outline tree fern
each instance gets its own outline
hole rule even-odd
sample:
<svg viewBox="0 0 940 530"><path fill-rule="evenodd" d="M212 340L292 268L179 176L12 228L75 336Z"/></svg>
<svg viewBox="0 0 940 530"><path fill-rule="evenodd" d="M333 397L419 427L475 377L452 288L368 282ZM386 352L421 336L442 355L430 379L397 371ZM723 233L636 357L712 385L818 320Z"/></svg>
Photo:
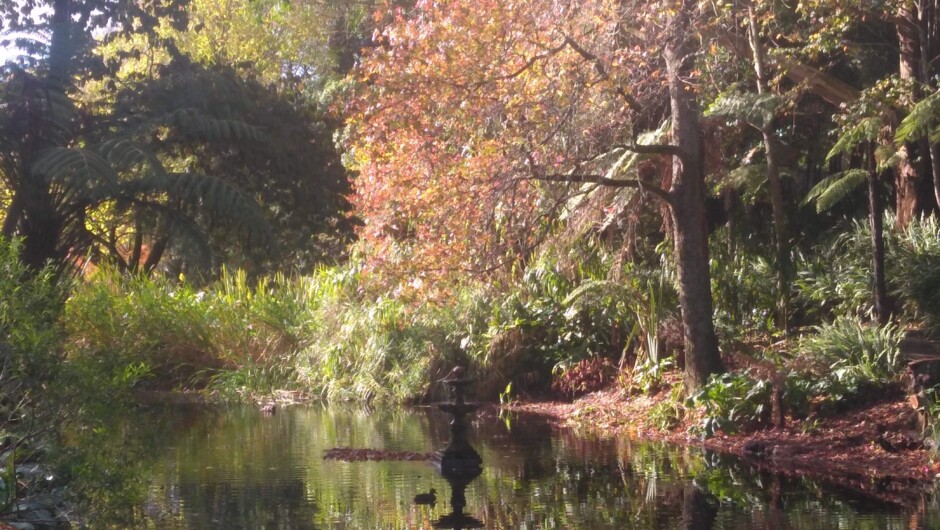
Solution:
<svg viewBox="0 0 940 530"><path fill-rule="evenodd" d="M137 167L160 173L165 173L163 164L152 150L145 147L131 137L127 136L122 136L104 142L98 149L99 153L111 164L116 171L121 172Z"/></svg>
<svg viewBox="0 0 940 530"><path fill-rule="evenodd" d="M822 180L812 188L801 203L805 205L815 203L817 212L825 212L867 180L869 172L862 169L852 169L847 171L834 174Z"/></svg>
<svg viewBox="0 0 940 530"><path fill-rule="evenodd" d="M937 91L914 105L910 112L902 121L895 134L895 143L901 144L915 140L927 135L932 143L940 141L940 129L937 125L940 114L940 91Z"/></svg>
<svg viewBox="0 0 940 530"><path fill-rule="evenodd" d="M191 211L200 211L220 220L227 220L234 226L244 231L249 237L249 242L253 244L262 244L270 239L270 227L261 209L256 202L235 186L219 178L191 173L158 173L154 172L122 184L122 193L129 197L138 197L157 194L164 195L175 204L179 204Z"/></svg>
<svg viewBox="0 0 940 530"><path fill-rule="evenodd" d="M827 155L827 161L837 156L845 154L851 154L855 148L864 142L875 142L878 138L880 132L883 126L883 120L882 116L868 116L860 119L853 125L843 129L842 133Z"/></svg>
<svg viewBox="0 0 940 530"><path fill-rule="evenodd" d="M775 94L764 94L733 92L728 92L720 95L706 111L706 115L722 117L730 119L743 121L761 130L771 125L777 112L784 102L783 98Z"/></svg>
<svg viewBox="0 0 940 530"><path fill-rule="evenodd" d="M183 138L190 139L215 140L246 140L260 141L264 138L259 129L239 120L213 118L191 108L187 108L174 111L158 119L164 125L175 129Z"/></svg>
<svg viewBox="0 0 940 530"><path fill-rule="evenodd" d="M95 151L83 149L58 147L48 149L43 152L32 168L32 172L47 179L50 183L59 184L71 192L81 192L103 196L115 193L119 177L110 163Z"/></svg>

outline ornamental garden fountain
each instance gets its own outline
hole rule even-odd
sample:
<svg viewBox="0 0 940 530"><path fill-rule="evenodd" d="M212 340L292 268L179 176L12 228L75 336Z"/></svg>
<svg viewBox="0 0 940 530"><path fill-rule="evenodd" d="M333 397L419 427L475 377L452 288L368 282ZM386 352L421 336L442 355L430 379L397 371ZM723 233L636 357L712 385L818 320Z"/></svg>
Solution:
<svg viewBox="0 0 940 530"><path fill-rule="evenodd" d="M431 462L451 486L451 512L432 522L434 528L451 529L459 529L482 528L484 523L464 512L466 501L465 491L468 485L482 473L482 459L467 439L468 425L467 416L479 408L479 404L467 402L465 397L466 389L475 380L464 377L464 369L457 367L446 377L441 382L450 388L453 401L437 404L438 408L452 416L451 427L451 437L448 445L437 452Z"/></svg>

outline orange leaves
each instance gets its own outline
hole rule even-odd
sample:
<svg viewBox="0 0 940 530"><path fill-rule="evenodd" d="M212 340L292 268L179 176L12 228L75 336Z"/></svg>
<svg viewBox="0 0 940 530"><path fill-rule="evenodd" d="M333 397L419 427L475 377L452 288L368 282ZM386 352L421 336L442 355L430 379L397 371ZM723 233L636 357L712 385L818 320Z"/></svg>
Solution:
<svg viewBox="0 0 940 530"><path fill-rule="evenodd" d="M361 234L377 272L394 281L407 282L417 274L443 279L491 273L532 251L553 217L560 214L559 184L532 183L535 172L563 173L576 169L604 170L584 165L634 129L621 94L634 93L647 82L655 56L624 27L633 21L620 2L609 0L421 0L410 15L390 12L380 18L388 24L380 32L383 45L366 55L359 75L365 80L350 106L349 159L359 174L352 199L365 224ZM570 43L595 55L591 61Z"/></svg>

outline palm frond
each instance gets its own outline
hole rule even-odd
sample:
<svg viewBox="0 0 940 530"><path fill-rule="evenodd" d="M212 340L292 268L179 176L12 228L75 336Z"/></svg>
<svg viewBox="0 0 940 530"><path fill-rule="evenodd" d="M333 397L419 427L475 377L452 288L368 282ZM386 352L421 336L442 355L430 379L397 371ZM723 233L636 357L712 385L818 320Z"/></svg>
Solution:
<svg viewBox="0 0 940 530"><path fill-rule="evenodd" d="M834 174L817 183L808 193L801 204L805 205L815 203L817 212L823 212L829 209L853 191L868 178L868 171L861 169L852 169L847 171Z"/></svg>

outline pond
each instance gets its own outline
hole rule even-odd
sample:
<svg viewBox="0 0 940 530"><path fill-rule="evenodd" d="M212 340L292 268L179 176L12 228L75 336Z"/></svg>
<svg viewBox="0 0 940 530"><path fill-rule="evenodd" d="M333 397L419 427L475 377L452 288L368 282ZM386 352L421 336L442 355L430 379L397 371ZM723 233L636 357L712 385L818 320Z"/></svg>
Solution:
<svg viewBox="0 0 940 530"><path fill-rule="evenodd" d="M138 510L138 527L166 529L412 529L440 527L452 509L450 485L425 461L341 462L322 458L326 450L336 447L374 448L396 451L431 452L447 444L448 417L431 408L365 410L313 407L286 407L269 416L252 407L169 407L150 409L142 425L163 433L166 441L152 454L155 464L147 477L146 500ZM466 512L488 529L759 528L930 528L940 522L940 510L931 502L907 508L881 504L804 479L785 478L757 471L732 458L706 454L699 450L613 438L591 437L554 427L539 417L482 415L473 421L470 440L483 458L484 472L466 487ZM435 505L415 504L415 495L436 491Z"/></svg>

